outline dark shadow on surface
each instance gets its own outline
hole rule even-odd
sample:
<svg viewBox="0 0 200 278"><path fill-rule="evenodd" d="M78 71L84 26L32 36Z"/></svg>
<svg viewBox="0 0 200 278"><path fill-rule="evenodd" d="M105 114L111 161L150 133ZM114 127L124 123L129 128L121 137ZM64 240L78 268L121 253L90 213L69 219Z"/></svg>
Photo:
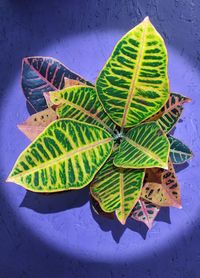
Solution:
<svg viewBox="0 0 200 278"><path fill-rule="evenodd" d="M89 196L89 192L88 188L83 188L85 189L77 190L73 190L65 192L47 194L35 193L28 191L27 191L25 196L21 204L20 203L20 207L25 207L33 210L40 213L53 213L63 211L74 208L77 208L83 206L88 200Z"/></svg>
<svg viewBox="0 0 200 278"><path fill-rule="evenodd" d="M168 207L162 207L159 212L155 220L156 221L160 222L164 222L168 224L171 224L170 215L170 208Z"/></svg>

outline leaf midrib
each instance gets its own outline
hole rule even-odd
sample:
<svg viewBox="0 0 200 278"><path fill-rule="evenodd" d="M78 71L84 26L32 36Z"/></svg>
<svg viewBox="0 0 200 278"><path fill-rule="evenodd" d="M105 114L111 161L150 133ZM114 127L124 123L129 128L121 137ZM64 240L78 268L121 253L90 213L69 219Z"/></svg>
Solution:
<svg viewBox="0 0 200 278"><path fill-rule="evenodd" d="M146 35L147 26L148 22L146 19L144 22L144 30L142 36L141 43L141 47L138 54L138 58L137 60L135 73L133 73L133 74L130 87L128 96L124 111L123 117L122 118L121 125L123 128L126 123L126 120L129 108L130 108L131 101L135 93L135 87L138 77L139 71L141 64L144 48L144 42Z"/></svg>
<svg viewBox="0 0 200 278"><path fill-rule="evenodd" d="M155 160L159 162L161 166L166 167L166 166L160 158L148 149L147 149L142 146L138 144L134 141L128 137L124 137L127 142L137 148L141 151L146 155L146 154Z"/></svg>
<svg viewBox="0 0 200 278"><path fill-rule="evenodd" d="M75 150L69 152L51 160L46 163L44 163L36 167L34 167L26 171L22 172L17 175L8 177L7 181L14 181L15 179L25 175L33 173L42 169L46 167L48 167L56 163L57 162L58 164L61 160L69 158L79 153L79 154L83 152L91 149L104 143L112 142L113 138L107 138L102 140L101 140L97 142L87 145L83 147L78 148Z"/></svg>
<svg viewBox="0 0 200 278"><path fill-rule="evenodd" d="M98 122L103 126L104 126L106 130L107 130L112 134L114 135L114 133L112 129L103 121L96 115L86 110L82 107L74 103L69 101L69 100L64 99L65 102L62 104L67 104L72 106L77 109L81 111L85 114L94 119Z"/></svg>

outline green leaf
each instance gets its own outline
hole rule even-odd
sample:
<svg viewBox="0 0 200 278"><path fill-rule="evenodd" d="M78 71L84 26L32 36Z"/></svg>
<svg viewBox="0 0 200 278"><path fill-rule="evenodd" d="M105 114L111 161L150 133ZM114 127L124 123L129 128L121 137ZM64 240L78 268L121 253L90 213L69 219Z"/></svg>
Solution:
<svg viewBox="0 0 200 278"><path fill-rule="evenodd" d="M131 127L143 121L159 111L166 102L169 96L169 85L167 69L167 65L168 61L166 48L163 39L155 29L147 17L146 17L144 21L127 33L118 43L103 69L97 79L96 86L99 97L107 113L118 126Z"/></svg>
<svg viewBox="0 0 200 278"><path fill-rule="evenodd" d="M60 91L50 92L50 100L54 105L58 105L57 106L56 112L59 118L71 118L86 122L97 125L103 127L107 130L112 133L115 125L112 121L107 115L104 111L102 106L98 98L95 88L87 86L83 86L79 85L80 86L74 86L64 89Z"/></svg>
<svg viewBox="0 0 200 278"><path fill-rule="evenodd" d="M30 116L26 121L21 124L17 125L17 126L22 133L23 133L32 141L46 128L49 124L57 119L57 116L54 110L50 108L48 108L40 112L38 112Z"/></svg>
<svg viewBox="0 0 200 278"><path fill-rule="evenodd" d="M37 192L57 192L72 189L79 189L89 184L95 175L109 157L111 153L113 145L113 139L110 134L99 127L74 120L68 119L61 119L54 122L47 127L36 140L32 143L22 152L14 166L13 170L9 176L7 181L15 182L29 190Z"/></svg>
<svg viewBox="0 0 200 278"><path fill-rule="evenodd" d="M179 140L175 138L172 136L168 136L168 137L170 144L170 157L173 164L181 164L189 160L193 157L193 154L191 150L184 144Z"/></svg>
<svg viewBox="0 0 200 278"><path fill-rule="evenodd" d="M91 206L95 213L99 215L112 220L112 218L113 220L115 215L114 212L108 213L102 210L97 200L90 194L90 198Z"/></svg>
<svg viewBox="0 0 200 278"><path fill-rule="evenodd" d="M102 210L108 213L111 213L115 211L117 217L122 224L125 224L127 218L131 212L136 203L140 196L142 184L144 176L144 170L122 169L118 168L113 165L113 154L108 161L104 165L95 178L90 188L92 196L97 200Z"/></svg>
<svg viewBox="0 0 200 278"><path fill-rule="evenodd" d="M165 207L172 206L178 208L182 208L181 204L180 189L172 162L169 159L169 169L167 170L160 169L156 168L150 169L146 169L147 179L145 177L145 183L142 189L141 197L146 200L151 202L159 206L163 206Z"/></svg>
<svg viewBox="0 0 200 278"><path fill-rule="evenodd" d="M135 219L135 220L143 222L150 230L157 215L160 210L160 207L152 203L141 198L140 198L133 209L131 214L131 218Z"/></svg>
<svg viewBox="0 0 200 278"><path fill-rule="evenodd" d="M169 141L168 141L167 137L156 122L149 122L138 125L127 132L124 137L120 145L119 150L117 154L114 159L114 163L116 167L131 168L146 168L159 167L167 169L168 165L168 159L170 147Z"/></svg>
<svg viewBox="0 0 200 278"><path fill-rule="evenodd" d="M41 57L27 57L23 59L22 66L22 73L21 82L23 91L26 98L31 107L37 112L41 111L47 108L47 106L43 94L50 91L59 90L63 88L65 84L65 78L72 80L76 80L83 83L89 85L93 85L88 81L86 81L80 76L69 69L59 61L53 58L49 57Z"/></svg>
<svg viewBox="0 0 200 278"><path fill-rule="evenodd" d="M178 121L180 117L183 110L183 104L191 101L190 99L179 94L173 93L172 94L171 92L170 97L165 106L162 108L161 113L162 114L157 120L159 124L165 133L169 133L176 124Z"/></svg>

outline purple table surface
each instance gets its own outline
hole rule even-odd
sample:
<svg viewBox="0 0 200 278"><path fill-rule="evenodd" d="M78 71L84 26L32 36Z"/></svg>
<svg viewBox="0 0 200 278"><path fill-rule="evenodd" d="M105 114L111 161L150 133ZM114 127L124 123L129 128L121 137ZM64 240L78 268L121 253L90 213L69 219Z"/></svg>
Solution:
<svg viewBox="0 0 200 278"><path fill-rule="evenodd" d="M198 278L200 265L200 194L199 185L200 147L199 112L200 77L199 73L200 41L200 5L199 0L183 1L174 0L162 1L153 0L133 1L108 0L38 1L0 1L0 68L0 89L1 99L0 132L0 151L1 155L0 170L0 274L0 278L61 277L73 278L97 277L180 278ZM117 41L123 34L142 20L147 14L165 39L169 53L169 71L171 91L179 92L193 99L192 104L186 104L182 119L175 131L175 135L189 145L195 154L195 158L189 163L177 168L181 189L183 210L163 208L151 231L148 232L142 223L130 221L124 226L96 215L92 212L88 200L88 189L47 196L31 193L14 184L4 182L20 152L30 143L15 125L25 120L28 115L24 97L20 85L21 61L23 57L36 55L51 56L57 58L69 67L89 80L94 81Z"/></svg>

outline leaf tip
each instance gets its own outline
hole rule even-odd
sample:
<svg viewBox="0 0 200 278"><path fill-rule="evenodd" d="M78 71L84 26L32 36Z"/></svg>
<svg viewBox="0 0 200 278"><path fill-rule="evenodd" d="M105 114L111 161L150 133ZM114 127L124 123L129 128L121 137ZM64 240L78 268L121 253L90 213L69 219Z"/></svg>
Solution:
<svg viewBox="0 0 200 278"><path fill-rule="evenodd" d="M144 18L144 22L150 22L149 16L147 16Z"/></svg>

